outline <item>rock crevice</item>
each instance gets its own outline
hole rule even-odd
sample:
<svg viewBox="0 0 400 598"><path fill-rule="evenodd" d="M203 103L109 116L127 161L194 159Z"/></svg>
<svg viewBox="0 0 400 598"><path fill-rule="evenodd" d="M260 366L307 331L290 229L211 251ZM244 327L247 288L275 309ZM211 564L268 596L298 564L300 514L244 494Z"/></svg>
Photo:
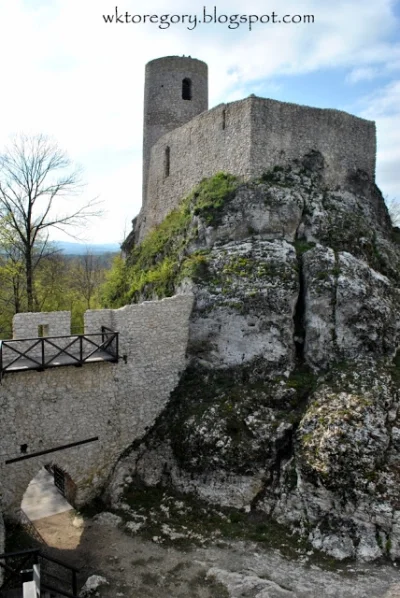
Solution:
<svg viewBox="0 0 400 598"><path fill-rule="evenodd" d="M151 485L169 483L182 492L193 492L214 504L254 510L303 532L316 547L337 558L356 557L367 560L385 556L400 558L400 504L397 497L400 466L400 421L398 411L399 360L394 359L398 346L400 248L393 242L389 218L380 192L363 173L355 173L345 189L337 191L323 187L324 158L315 151L289 166L277 166L258 180L242 185L227 178L216 201L199 189L186 203L183 228L175 227L175 240L158 244L157 263L167 260L178 263L166 288L173 293L193 292L195 299L190 321L187 368L163 413L140 445L119 463L110 487L111 496L117 495L127 471ZM142 299L161 291L150 281L142 291ZM139 247L135 256L142 260Z"/></svg>

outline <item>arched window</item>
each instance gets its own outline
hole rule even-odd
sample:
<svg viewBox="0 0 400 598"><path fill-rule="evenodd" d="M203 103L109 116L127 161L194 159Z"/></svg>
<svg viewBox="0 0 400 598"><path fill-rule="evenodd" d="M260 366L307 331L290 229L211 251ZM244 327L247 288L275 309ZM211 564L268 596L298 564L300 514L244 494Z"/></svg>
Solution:
<svg viewBox="0 0 400 598"><path fill-rule="evenodd" d="M164 164L164 176L167 177L169 176L170 172L170 148L168 145L165 149Z"/></svg>
<svg viewBox="0 0 400 598"><path fill-rule="evenodd" d="M191 100L192 98L192 83L191 79L187 78L184 78L182 82L182 99L185 100Z"/></svg>

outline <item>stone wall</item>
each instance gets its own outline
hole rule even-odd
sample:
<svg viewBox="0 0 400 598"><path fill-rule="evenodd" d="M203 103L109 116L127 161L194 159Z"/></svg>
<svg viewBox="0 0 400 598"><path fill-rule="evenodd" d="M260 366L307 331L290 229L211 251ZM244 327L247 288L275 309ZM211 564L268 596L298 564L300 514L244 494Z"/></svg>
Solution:
<svg viewBox="0 0 400 598"><path fill-rule="evenodd" d="M209 177L220 171L230 172L246 180L260 176L276 165L286 165L294 159L300 159L311 150L319 150L326 160L326 185L332 189L344 186L347 176L358 169L365 171L373 181L375 174L376 140L374 123L336 110L319 109L254 97L239 101L219 106L201 114L182 126L164 135L153 146L151 151L146 200L138 221L136 240L140 241L155 226L204 178ZM170 176L165 176L165 153L168 146L170 154Z"/></svg>
<svg viewBox="0 0 400 598"><path fill-rule="evenodd" d="M163 136L153 147L151 152L146 202L140 216L141 222L139 241L156 225L160 223L165 217L193 187L204 178L209 177L219 171L226 171L249 178L251 174L250 163L251 128L250 115L250 107L251 99L226 105L221 105L199 115L183 126ZM164 165L164 157L167 145L170 149L170 176L165 178Z"/></svg>
<svg viewBox="0 0 400 598"><path fill-rule="evenodd" d="M4 553L5 551L5 532L4 523L1 511L0 513L0 553ZM3 582L3 570L0 566L0 588Z"/></svg>
<svg viewBox="0 0 400 598"><path fill-rule="evenodd" d="M54 312L43 312L21 313L16 314L13 319L13 339L30 338L36 338L39 334L38 330L40 326L47 326L47 331L46 336L57 336L70 335L71 331L71 313L68 311L58 311Z"/></svg>
<svg viewBox="0 0 400 598"><path fill-rule="evenodd" d="M145 202L145 190L147 186L147 179L150 151L155 142L164 134L184 124L202 112L208 109L208 67L204 62L188 57L170 56L152 60L146 65L145 80L144 107L143 152L143 202ZM186 78L191 81L192 99L187 101L182 98L182 81Z"/></svg>
<svg viewBox="0 0 400 598"><path fill-rule="evenodd" d="M77 486L76 503L78 507L95 496L106 480L119 456L134 440L142 437L164 407L185 366L185 355L188 336L188 323L193 301L192 296L176 296L164 300L126 306L117 310L90 310L85 318L88 331L97 331L102 324L120 331L120 355L126 355L126 363L122 358L117 364L105 363L86 364L82 367L59 367L41 372L33 371L5 374L0 389L0 430L1 446L0 483L2 510L11 516L19 506L27 486L43 465L52 462L67 472ZM21 456L23 445L27 445L27 454L94 437L100 437L96 442L6 465L6 460ZM23 325L24 315L19 314L19 325ZM31 313L26 319L31 322Z"/></svg>

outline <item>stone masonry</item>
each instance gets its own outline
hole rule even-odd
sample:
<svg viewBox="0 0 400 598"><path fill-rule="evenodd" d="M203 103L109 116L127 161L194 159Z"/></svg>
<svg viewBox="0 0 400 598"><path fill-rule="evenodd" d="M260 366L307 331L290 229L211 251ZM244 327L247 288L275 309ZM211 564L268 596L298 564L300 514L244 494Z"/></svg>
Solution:
<svg viewBox="0 0 400 598"><path fill-rule="evenodd" d="M89 310L85 315L86 332L99 333L101 324L120 332L119 354L127 357L114 364L106 362L49 369L42 372L32 371L5 374L0 387L0 433L2 454L0 474L1 510L11 517L20 504L27 486L43 465L53 462L66 471L77 486L76 506L80 506L98 494L122 452L135 440L143 436L164 407L186 364L185 355L188 336L188 323L192 305L192 297L187 295L136 305L129 305L117 310ZM97 442L6 465L6 460L21 456L23 445L27 445L27 454L99 436ZM17 314L14 329L32 331L40 314Z"/></svg>
<svg viewBox="0 0 400 598"><path fill-rule="evenodd" d="M332 190L345 189L349 178L361 170L372 181L375 175L376 135L374 123L337 110L312 108L253 96L207 110L207 66L200 61L184 57L167 57L150 62L146 68L142 209L134 224L134 229L124 245L124 250L128 251L133 242L141 242L148 232L158 225L201 180L222 171L238 176L245 180L259 177L273 167L287 165L294 160L300 160L311 151L321 152L326 162L324 175L326 187ZM181 100L182 80L188 74L195 83L191 100Z"/></svg>
<svg viewBox="0 0 400 598"><path fill-rule="evenodd" d="M58 336L69 335L71 331L71 313L68 311L59 311L55 312L45 312L19 313L14 316L13 321L13 339L36 338L39 334L39 326L45 327L45 336Z"/></svg>

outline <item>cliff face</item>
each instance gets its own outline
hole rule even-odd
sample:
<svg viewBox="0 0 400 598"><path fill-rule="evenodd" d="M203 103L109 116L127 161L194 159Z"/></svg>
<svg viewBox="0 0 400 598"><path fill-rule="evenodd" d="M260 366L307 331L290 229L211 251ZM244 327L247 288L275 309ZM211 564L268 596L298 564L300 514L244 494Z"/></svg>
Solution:
<svg viewBox="0 0 400 598"><path fill-rule="evenodd" d="M352 556L370 560L383 555L400 558L400 422L399 399L400 364L396 356L399 340L399 278L400 254L382 197L373 183L362 172L355 173L340 190L326 189L323 184L324 160L322 155L314 151L288 167L276 167L257 181L240 185L232 177L219 175L196 190L162 228L148 238L128 260L120 292L130 300L192 291L196 298L189 325L188 366L162 415L140 444L118 464L109 489L116 502L126 474L137 474L148 484L170 484L183 492L195 492L215 504L255 510L300 530L317 547L337 558ZM138 274L145 267L148 274Z"/></svg>

